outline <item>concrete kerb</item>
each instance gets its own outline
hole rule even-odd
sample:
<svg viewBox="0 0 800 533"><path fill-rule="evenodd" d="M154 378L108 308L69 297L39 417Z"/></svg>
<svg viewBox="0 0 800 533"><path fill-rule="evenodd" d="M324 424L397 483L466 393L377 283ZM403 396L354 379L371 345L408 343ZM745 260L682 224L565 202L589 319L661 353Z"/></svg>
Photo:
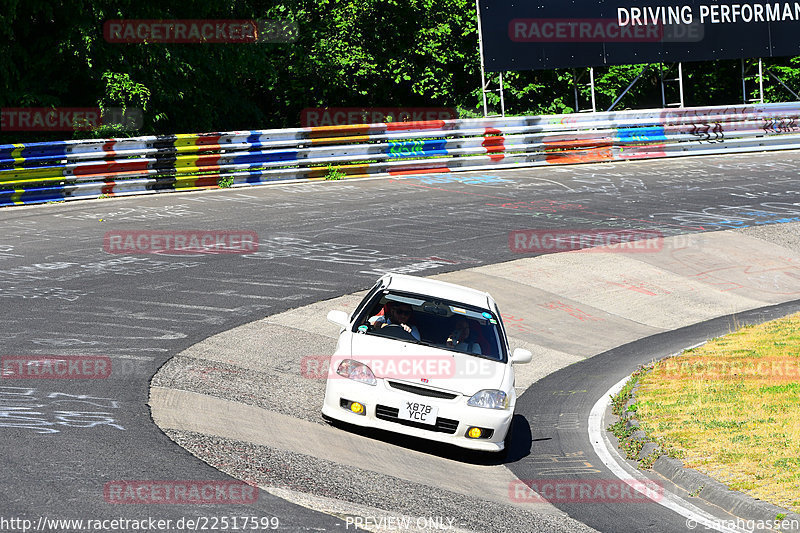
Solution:
<svg viewBox="0 0 800 533"><path fill-rule="evenodd" d="M730 489L722 483L693 469L687 468L681 460L661 455L654 463L652 469L657 473L688 492L710 503L714 504L736 516L747 517L747 520L764 522L765 523L775 521L777 516L783 516L785 520L800 523L800 515L796 514L764 501L758 500L748 495ZM796 528L782 531L800 531Z"/></svg>
<svg viewBox="0 0 800 533"><path fill-rule="evenodd" d="M705 319L761 307L768 304L800 298L800 249L782 247L794 228L800 231L800 224L791 224L774 231L769 227L704 234L711 244L705 256L702 249L685 252L665 251L659 257L642 254L619 254L619 258L609 258L603 254L574 252L520 259L512 262L438 275L437 278L488 290L501 305L512 346L524 347L534 352L534 365L518 366L517 385L521 392L550 372L630 341ZM284 360L272 363L273 369L293 365L296 374L299 354L287 355L286 335L314 335L318 342L315 355L330 353L337 330L323 319L329 309L352 310L362 293L357 293L272 316L210 338L177 355L155 375L151 384L154 388L182 388L180 372L174 371L168 376L162 376L165 369L186 359L224 363L250 369L263 369L266 355L283 354ZM150 395L154 418L158 423L160 408L170 408L171 426L182 426L181 417L192 411L192 405L164 405L157 395ZM308 393L318 400L307 405L312 421L324 382L308 385ZM548 280L556 280L566 270L570 283L556 283L566 294L548 291ZM726 251L733 235L737 237L735 250ZM264 346L265 339L276 348L273 352ZM625 300L629 297L638 300L634 305ZM269 334L276 328L282 329L280 334ZM326 342L331 344L325 353L323 346ZM204 394L216 394L210 387ZM684 319L676 309L685 311Z"/></svg>

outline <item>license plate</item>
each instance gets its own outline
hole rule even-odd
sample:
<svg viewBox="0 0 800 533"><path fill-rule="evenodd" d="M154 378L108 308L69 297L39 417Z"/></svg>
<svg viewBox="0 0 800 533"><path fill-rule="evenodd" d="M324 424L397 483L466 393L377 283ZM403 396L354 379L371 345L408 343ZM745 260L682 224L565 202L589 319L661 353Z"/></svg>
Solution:
<svg viewBox="0 0 800 533"><path fill-rule="evenodd" d="M405 420L432 425L435 425L438 411L438 407L409 401L404 403L404 405L399 409L398 418Z"/></svg>

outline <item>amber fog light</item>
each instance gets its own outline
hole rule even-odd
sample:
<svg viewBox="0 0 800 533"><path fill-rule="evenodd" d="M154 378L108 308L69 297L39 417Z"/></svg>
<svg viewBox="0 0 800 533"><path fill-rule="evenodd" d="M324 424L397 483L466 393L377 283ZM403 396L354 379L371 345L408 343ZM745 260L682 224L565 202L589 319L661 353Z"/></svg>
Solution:
<svg viewBox="0 0 800 533"><path fill-rule="evenodd" d="M366 412L364 405L358 402L350 401L343 398L340 401L340 406L345 409L349 410L354 413L360 415L365 416Z"/></svg>
<svg viewBox="0 0 800 533"><path fill-rule="evenodd" d="M476 427L472 427L467 431L467 436L470 438L476 439L481 437L483 433L483 429Z"/></svg>
<svg viewBox="0 0 800 533"><path fill-rule="evenodd" d="M474 439L491 439L494 433L494 429L475 427L470 427L466 433L466 437Z"/></svg>

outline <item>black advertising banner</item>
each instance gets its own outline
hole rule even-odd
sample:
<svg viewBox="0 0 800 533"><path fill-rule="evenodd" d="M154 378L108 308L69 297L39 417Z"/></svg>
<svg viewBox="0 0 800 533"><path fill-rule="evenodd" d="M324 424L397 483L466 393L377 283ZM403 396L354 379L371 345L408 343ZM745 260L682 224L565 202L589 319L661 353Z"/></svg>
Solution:
<svg viewBox="0 0 800 533"><path fill-rule="evenodd" d="M595 0L537 1L479 0L486 70L493 72L644 63L702 61L726 59L800 55L800 2L749 2L722 0L673 1L639 0Z"/></svg>

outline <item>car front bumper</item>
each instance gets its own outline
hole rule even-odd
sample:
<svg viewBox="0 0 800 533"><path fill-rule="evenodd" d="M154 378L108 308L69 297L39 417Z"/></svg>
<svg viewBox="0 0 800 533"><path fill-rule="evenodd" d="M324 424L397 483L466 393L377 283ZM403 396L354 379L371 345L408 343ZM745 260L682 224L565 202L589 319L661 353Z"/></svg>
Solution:
<svg viewBox="0 0 800 533"><path fill-rule="evenodd" d="M355 425L380 429L449 444L474 450L497 452L504 450L504 440L513 416L513 406L508 409L490 409L468 406L466 396L458 395L453 399L430 397L392 388L387 380L381 379L373 386L344 378L328 379L322 413L330 418ZM414 402L438 407L437 423L433 425L404 421L397 418L397 411L407 402ZM493 430L489 438L470 438L465 435L470 427L477 427ZM342 399L352 402L359 402L365 406L365 414L357 414L341 406Z"/></svg>

